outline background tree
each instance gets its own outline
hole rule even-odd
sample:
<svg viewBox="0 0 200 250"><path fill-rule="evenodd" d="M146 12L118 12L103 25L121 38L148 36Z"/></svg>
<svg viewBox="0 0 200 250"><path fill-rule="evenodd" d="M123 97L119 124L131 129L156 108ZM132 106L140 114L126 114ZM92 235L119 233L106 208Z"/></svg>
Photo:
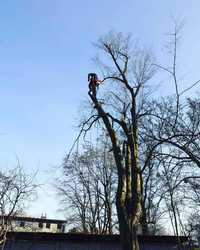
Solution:
<svg viewBox="0 0 200 250"><path fill-rule="evenodd" d="M179 238L179 233L184 230L183 224L181 219L181 211L185 206L192 207L188 202L188 197L194 197L191 192L187 191L187 195L185 191L188 187L188 183L192 183L199 180L199 165L200 161L199 154L200 125L199 106L199 98L185 98L185 93L199 83L199 80L195 82L185 89L180 90L180 86L177 74L177 59L178 53L177 48L180 30L180 26L176 24L175 25L174 33L171 34L170 42L168 47L170 55L172 55L172 63L170 66L166 66L155 64L161 71L167 73L174 84L175 88L175 95L155 100L151 100L147 109L143 119L143 126L146 140L151 142L149 159L151 158L151 154L155 154L155 148L160 162L162 162L160 170L161 176L160 182L162 183L164 190L164 197L166 209L169 213L170 217L179 245L179 249L181 249ZM182 210L182 216L186 215Z"/></svg>
<svg viewBox="0 0 200 250"><path fill-rule="evenodd" d="M0 244L4 246L6 239L6 235L7 231L12 229L12 217L17 215L21 213L25 206L27 202L32 200L35 197L37 185L34 182L34 176L30 176L25 173L22 167L18 163L18 166L13 169L6 171L1 170L0 173Z"/></svg>
<svg viewBox="0 0 200 250"><path fill-rule="evenodd" d="M142 172L143 184L142 208L142 212L141 219L140 223L142 227L142 233L145 234L155 235L160 234L164 234L165 230L163 226L162 225L162 219L166 213L166 211L163 206L163 202L165 193L165 191L163 188L162 181L161 183L159 172L162 167L162 162L158 159L156 159L155 155L148 161L147 165L144 164L145 167ZM147 154L144 158L147 159L148 151Z"/></svg>
<svg viewBox="0 0 200 250"><path fill-rule="evenodd" d="M73 154L70 160L65 159L63 165L63 174L58 182L57 189L61 199L61 203L66 214L68 214L67 219L76 231L88 233L106 234L107 233L112 234L116 226L116 214L114 204L116 189L116 170L112 154L109 150L109 146L107 141L104 141L102 136L97 146L94 146L90 143L85 143L82 150Z"/></svg>

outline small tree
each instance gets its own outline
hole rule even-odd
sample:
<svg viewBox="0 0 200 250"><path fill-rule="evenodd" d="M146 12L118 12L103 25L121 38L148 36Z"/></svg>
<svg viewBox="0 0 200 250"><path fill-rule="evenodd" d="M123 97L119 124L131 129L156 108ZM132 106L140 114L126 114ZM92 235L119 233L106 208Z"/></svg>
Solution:
<svg viewBox="0 0 200 250"><path fill-rule="evenodd" d="M36 192L36 186L33 182L33 177L26 174L23 169L19 164L17 167L11 170L7 171L0 171L0 242L1 246L5 244L7 231L12 229L11 221L13 216L15 216L20 213L23 209L26 202L31 200L35 196Z"/></svg>
<svg viewBox="0 0 200 250"><path fill-rule="evenodd" d="M116 187L116 171L115 166L111 152L108 152L109 144L101 139L101 141L99 145L95 147L90 144L85 143L81 152L77 152L72 155L68 161L65 157L63 165L63 173L56 186L61 199L62 209L67 215L67 220L76 230L87 233L108 234L106 233L112 234L116 223L116 219L114 205Z"/></svg>

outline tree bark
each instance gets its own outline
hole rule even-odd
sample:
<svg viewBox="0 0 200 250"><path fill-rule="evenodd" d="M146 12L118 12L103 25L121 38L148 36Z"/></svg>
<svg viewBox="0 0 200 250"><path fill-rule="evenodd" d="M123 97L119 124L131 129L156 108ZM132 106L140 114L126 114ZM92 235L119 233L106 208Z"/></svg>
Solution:
<svg viewBox="0 0 200 250"><path fill-rule="evenodd" d="M118 217L119 223L120 237L122 248L124 250L138 250L140 249L138 241L137 233L138 227L137 229L137 224L134 223L134 219L132 215L131 214L127 214L124 208L122 207L121 206L118 201L116 202Z"/></svg>

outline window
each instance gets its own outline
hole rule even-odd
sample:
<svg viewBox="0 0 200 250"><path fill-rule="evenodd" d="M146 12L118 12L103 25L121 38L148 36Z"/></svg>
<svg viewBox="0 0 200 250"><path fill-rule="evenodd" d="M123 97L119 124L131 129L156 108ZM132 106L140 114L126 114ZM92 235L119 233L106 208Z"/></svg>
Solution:
<svg viewBox="0 0 200 250"><path fill-rule="evenodd" d="M20 225L18 226L22 227L25 227L25 222L24 221L20 221Z"/></svg>
<svg viewBox="0 0 200 250"><path fill-rule="evenodd" d="M51 224L50 223L46 223L46 228L49 228L50 230Z"/></svg>
<svg viewBox="0 0 200 250"><path fill-rule="evenodd" d="M38 225L39 228L43 228L43 223L41 222L39 222Z"/></svg>
<svg viewBox="0 0 200 250"><path fill-rule="evenodd" d="M61 230L62 228L62 224L60 223L57 224L57 229Z"/></svg>

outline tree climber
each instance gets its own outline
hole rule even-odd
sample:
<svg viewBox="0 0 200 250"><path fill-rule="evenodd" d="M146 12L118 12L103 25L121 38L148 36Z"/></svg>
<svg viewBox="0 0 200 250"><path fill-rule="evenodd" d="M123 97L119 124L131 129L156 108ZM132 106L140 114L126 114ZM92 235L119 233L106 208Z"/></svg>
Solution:
<svg viewBox="0 0 200 250"><path fill-rule="evenodd" d="M95 96L96 96L97 88L102 81L97 79L99 78L98 77L96 73L90 73L88 74L88 78L89 86L88 84L89 89L89 93L94 95Z"/></svg>

